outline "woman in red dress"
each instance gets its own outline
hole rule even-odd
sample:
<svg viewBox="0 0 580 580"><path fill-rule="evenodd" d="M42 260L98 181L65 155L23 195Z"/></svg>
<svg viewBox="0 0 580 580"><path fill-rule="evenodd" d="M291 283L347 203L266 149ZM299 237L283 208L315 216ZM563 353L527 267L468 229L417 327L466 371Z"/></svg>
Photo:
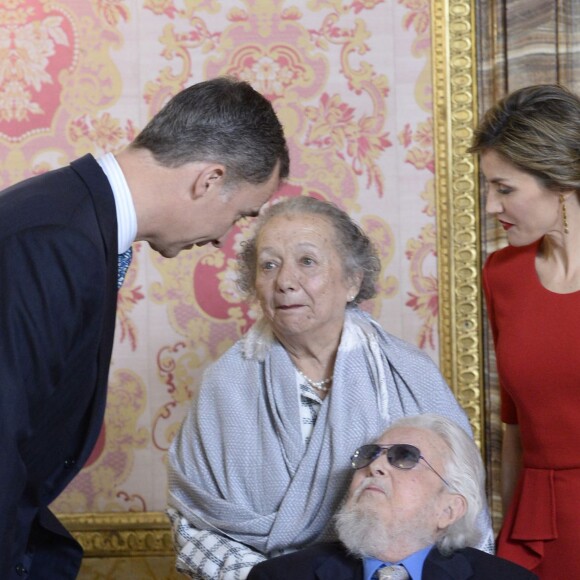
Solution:
<svg viewBox="0 0 580 580"><path fill-rule="evenodd" d="M514 91L487 112L476 132L472 151L479 153L486 184L486 211L497 219L506 233L509 246L489 256L483 271L484 289L495 346L501 389L501 417L505 425L502 448L502 492L504 508L504 522L498 538L497 553L534 571L543 580L580 577L580 179L580 100L578 96L557 85L537 85Z"/></svg>

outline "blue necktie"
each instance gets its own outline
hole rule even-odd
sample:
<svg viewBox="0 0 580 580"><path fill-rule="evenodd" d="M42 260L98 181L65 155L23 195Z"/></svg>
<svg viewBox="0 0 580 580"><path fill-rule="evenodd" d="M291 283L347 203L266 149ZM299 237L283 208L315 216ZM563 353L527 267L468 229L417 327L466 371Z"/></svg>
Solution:
<svg viewBox="0 0 580 580"><path fill-rule="evenodd" d="M127 271L130 265L132 257L132 248L130 247L127 251L123 253L118 255L118 273L117 288L120 289L122 285Z"/></svg>

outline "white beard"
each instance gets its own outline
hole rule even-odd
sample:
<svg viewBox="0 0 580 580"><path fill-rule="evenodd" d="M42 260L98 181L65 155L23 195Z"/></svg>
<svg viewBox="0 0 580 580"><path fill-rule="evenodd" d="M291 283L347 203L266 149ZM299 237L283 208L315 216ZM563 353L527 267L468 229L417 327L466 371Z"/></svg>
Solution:
<svg viewBox="0 0 580 580"><path fill-rule="evenodd" d="M359 557L378 557L378 555L387 549L391 541L386 529L376 513L358 513L361 511L355 506L345 504L336 515L335 522L338 535L341 541L351 553Z"/></svg>
<svg viewBox="0 0 580 580"><path fill-rule="evenodd" d="M402 552L408 555L435 543L435 532L425 529L425 525L428 521L434 505L428 505L414 516L401 521L395 517L391 522L384 522L368 500L358 503L358 498L366 485L362 484L340 509L335 517L335 524L339 538L351 553L359 557L372 557L385 560L385 554L397 554Z"/></svg>

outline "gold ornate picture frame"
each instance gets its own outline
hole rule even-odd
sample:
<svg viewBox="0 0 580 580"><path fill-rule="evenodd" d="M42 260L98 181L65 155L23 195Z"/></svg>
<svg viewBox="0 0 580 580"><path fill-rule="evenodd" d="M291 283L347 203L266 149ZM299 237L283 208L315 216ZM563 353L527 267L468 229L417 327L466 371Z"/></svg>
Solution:
<svg viewBox="0 0 580 580"><path fill-rule="evenodd" d="M85 557L146 557L165 556L173 554L172 538L167 516L161 512L147 512L143 513L125 512L123 513L108 513L62 514L58 516L61 521L83 547Z"/></svg>
<svg viewBox="0 0 580 580"><path fill-rule="evenodd" d="M480 264L480 217L477 170L474 158L467 153L477 115L477 110L474 0L431 0L434 139L436 171L437 243L438 256L440 364L443 373L469 417L480 449L485 449L481 288L479 280ZM173 553L171 535L167 517L161 512L137 513L62 514L58 517L80 542L85 550L85 557L124 557L165 556Z"/></svg>
<svg viewBox="0 0 580 580"><path fill-rule="evenodd" d="M480 211L477 161L468 151L477 119L477 94L475 8L473 0L432 0L432 30L434 129L434 141L436 164L437 235L439 297L440 367L460 403L468 414L479 448L485 450L482 299L480 277L481 258Z"/></svg>

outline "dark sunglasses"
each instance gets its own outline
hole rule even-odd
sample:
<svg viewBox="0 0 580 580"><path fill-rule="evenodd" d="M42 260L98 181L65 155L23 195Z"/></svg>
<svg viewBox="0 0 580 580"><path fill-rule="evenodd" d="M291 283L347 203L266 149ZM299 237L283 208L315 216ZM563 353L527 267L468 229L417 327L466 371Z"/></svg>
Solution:
<svg viewBox="0 0 580 580"><path fill-rule="evenodd" d="M449 487L451 487L447 481L433 468L421 453L417 447L409 444L393 444L389 445L370 444L359 447L351 457L351 467L356 470L366 467L374 461L384 452L390 465L398 469L407 470L414 468L421 460Z"/></svg>

